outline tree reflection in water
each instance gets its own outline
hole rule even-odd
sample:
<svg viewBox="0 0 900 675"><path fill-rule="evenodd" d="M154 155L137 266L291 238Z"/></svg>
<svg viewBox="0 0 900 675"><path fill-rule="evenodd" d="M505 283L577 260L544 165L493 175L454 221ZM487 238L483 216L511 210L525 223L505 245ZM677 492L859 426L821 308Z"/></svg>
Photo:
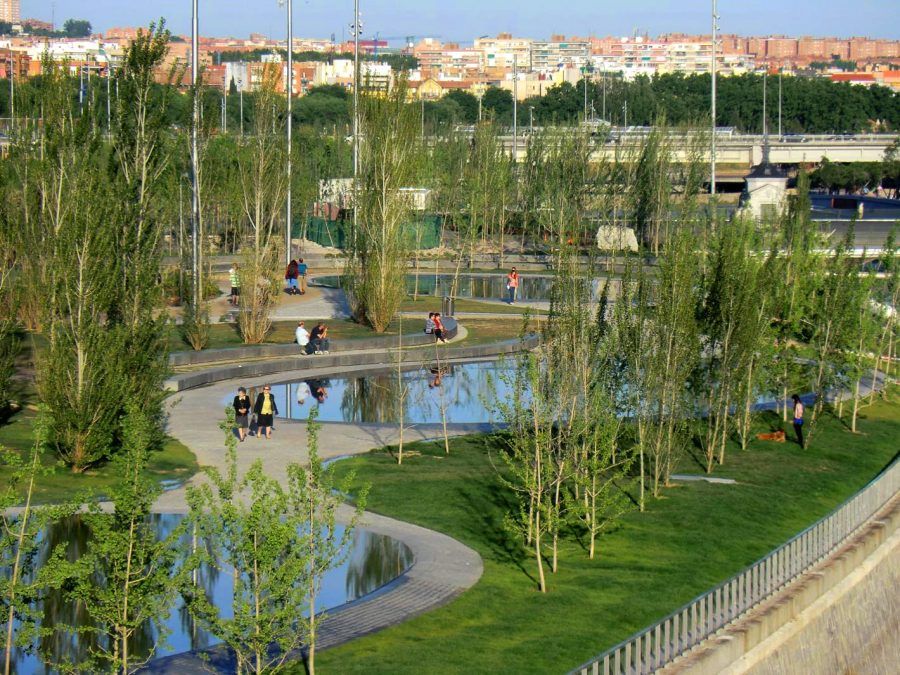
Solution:
<svg viewBox="0 0 900 675"><path fill-rule="evenodd" d="M375 590L404 572L410 567L414 559L412 552L405 544L391 538L362 530L357 530L354 535L352 553L348 561L346 576L346 591L347 601L359 598Z"/></svg>

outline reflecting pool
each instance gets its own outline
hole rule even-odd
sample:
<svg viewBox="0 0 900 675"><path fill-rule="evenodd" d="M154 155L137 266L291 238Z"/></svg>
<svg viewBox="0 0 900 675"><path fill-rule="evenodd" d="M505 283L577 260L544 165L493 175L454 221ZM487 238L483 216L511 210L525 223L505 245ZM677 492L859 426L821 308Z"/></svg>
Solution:
<svg viewBox="0 0 900 675"><path fill-rule="evenodd" d="M330 571L324 576L317 606L323 609L333 608L359 598L380 588L407 570L413 561L413 554L406 545L389 537L357 528L350 543L348 556L344 564ZM88 621L82 606L66 601L60 592L50 593L43 601L44 619L43 628L61 627L39 640L40 651L52 654L55 662L74 664L83 662L89 649L97 643L90 634L78 636L62 627L68 625L85 626ZM218 643L217 639L198 627L180 602L164 622L169 631L166 647L157 651L157 657L208 647ZM41 565L60 544L66 544L69 559L74 560L90 551L90 529L82 519L75 517L56 523L44 532L38 556ZM224 616L231 617L232 576L204 565L198 572L197 581ZM130 649L137 659L147 654L160 633L158 625L148 622L134 636ZM19 651L14 654L14 670L19 674L49 672L39 658ZM171 514L160 514L151 516L162 537L174 529L183 516ZM182 543L189 549L189 538ZM340 527L338 537L344 532Z"/></svg>
<svg viewBox="0 0 900 675"><path fill-rule="evenodd" d="M305 421L313 408L317 408L319 421L365 423L398 423L402 409L404 423L441 423L444 409L448 423L484 423L496 421L493 411L497 397L508 397L510 390L509 377L515 366L514 362L491 361L457 364L444 364L439 368L433 363L404 371L399 378L396 371L381 371L359 376L317 378L270 385L280 414L276 417ZM222 398L222 406L230 405L233 398L233 394ZM258 389L248 388L251 400L255 400Z"/></svg>
<svg viewBox="0 0 900 675"><path fill-rule="evenodd" d="M460 274L456 297L461 298L505 300L507 295L505 274ZM407 293L411 294L416 292L420 295L441 297L449 295L453 281L453 274L438 274L419 272L418 281L413 273L406 276ZM549 300L553 278L549 276L538 276L523 272L520 277L520 283L517 295L517 300ZM333 288L340 287L340 276L320 276L313 279L313 284Z"/></svg>

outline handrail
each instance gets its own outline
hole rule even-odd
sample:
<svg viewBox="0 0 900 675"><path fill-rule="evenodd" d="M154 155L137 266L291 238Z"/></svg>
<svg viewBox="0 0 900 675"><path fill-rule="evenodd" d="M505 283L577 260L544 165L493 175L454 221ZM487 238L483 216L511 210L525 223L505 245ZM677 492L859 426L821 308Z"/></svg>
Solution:
<svg viewBox="0 0 900 675"><path fill-rule="evenodd" d="M831 554L883 507L900 489L900 459L895 459L892 464L866 486L830 513L736 575L695 598L674 612L571 671L569 675L644 675L658 670L761 602L769 598L799 576Z"/></svg>

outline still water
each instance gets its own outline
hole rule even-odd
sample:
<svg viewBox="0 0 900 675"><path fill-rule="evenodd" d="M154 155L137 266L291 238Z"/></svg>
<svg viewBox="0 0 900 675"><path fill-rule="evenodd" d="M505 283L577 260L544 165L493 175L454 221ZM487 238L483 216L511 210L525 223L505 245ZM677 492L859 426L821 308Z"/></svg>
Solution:
<svg viewBox="0 0 900 675"><path fill-rule="evenodd" d="M396 578L410 567L413 561L412 552L405 544L386 536L358 529L349 544L349 554L344 564L328 572L323 579L317 606L326 609L337 607L374 591ZM220 641L197 626L180 602L164 622L170 632L167 638L168 646L157 651L157 657L209 647ZM38 562L43 563L58 545L66 543L68 557L73 560L89 551L91 536L88 526L78 517L55 523L44 534ZM40 639L41 651L52 653L55 663L82 663L90 646L90 637L79 637L61 628ZM51 593L43 600L44 628L69 625L83 626L87 623L83 608L65 600L59 592ZM224 617L231 617L232 576L204 565L199 571L198 581ZM134 637L132 649L136 655L145 655L159 634L159 626L148 622ZM15 673L24 674L49 672L38 657L18 652L14 661ZM171 514L159 514L151 516L162 537L174 529L183 516ZM339 526L337 536L342 536L343 528ZM185 546L189 548L190 542L186 539Z"/></svg>
<svg viewBox="0 0 900 675"><path fill-rule="evenodd" d="M461 298L506 300L507 295L505 274L463 274L458 278L459 286L455 297ZM549 276L538 276L522 273L517 294L517 300L549 300L553 279ZM442 297L450 293L453 280L453 274L428 274L421 271L418 277L418 295ZM316 285L335 288L340 286L340 276L316 276L312 282ZM406 275L407 292L411 294L416 290L416 275Z"/></svg>
<svg viewBox="0 0 900 675"><path fill-rule="evenodd" d="M406 371L398 378L397 372L381 372L355 377L318 378L270 385L280 414L278 418L306 421L312 408L317 408L319 421L363 423L398 423L402 409L404 423L441 423L444 409L448 423L486 423L496 421L494 402L509 395L511 385L508 380L515 366L515 362L492 361L438 366L432 364ZM222 406L230 405L233 394L222 399ZM251 401L255 400L258 390L248 391Z"/></svg>

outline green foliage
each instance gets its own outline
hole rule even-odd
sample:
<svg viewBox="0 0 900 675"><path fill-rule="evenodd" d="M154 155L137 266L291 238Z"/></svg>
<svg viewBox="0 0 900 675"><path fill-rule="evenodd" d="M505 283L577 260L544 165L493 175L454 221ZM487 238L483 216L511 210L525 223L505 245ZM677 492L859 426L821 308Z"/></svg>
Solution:
<svg viewBox="0 0 900 675"><path fill-rule="evenodd" d="M224 474L214 467L207 470L209 483L189 488L189 524L195 540L204 544L195 548L185 568L194 570L201 562L233 578L233 594L228 618L199 587L187 582L182 591L189 610L201 626L221 639L235 651L238 673L269 673L281 671L290 652L305 644L314 656L315 626L321 617L303 618L304 610L313 610L323 574L342 561L363 506L359 504L342 536L336 534L336 509L341 499L332 490L349 490L349 481L335 482L333 468L324 469L318 457L314 419L310 424L310 468L292 464L287 467L287 487L266 476L258 459L242 477L238 474L235 436L232 431L234 411L229 408L222 428L226 436L226 457Z"/></svg>
<svg viewBox="0 0 900 675"><path fill-rule="evenodd" d="M64 586L67 599L77 602L86 611L87 619L80 627L71 627L91 646L85 659L76 664L63 664L80 672L131 672L150 660L159 646L165 643L167 633L163 620L170 612L177 597L180 570L177 565L184 526L177 526L160 538L150 518L151 507L162 490L145 475L155 434L155 420L136 405L129 405L123 425L123 449L115 461L123 480L110 490L109 498L113 505L112 514L107 513L94 501L82 519L91 532L88 549L67 566L61 558L51 562ZM135 635L153 621L158 631L143 653L135 655L133 643Z"/></svg>
<svg viewBox="0 0 900 675"><path fill-rule="evenodd" d="M70 18L65 21L63 25L63 31L66 37L73 38L79 38L90 37L92 30L91 22L83 19L74 19Z"/></svg>

